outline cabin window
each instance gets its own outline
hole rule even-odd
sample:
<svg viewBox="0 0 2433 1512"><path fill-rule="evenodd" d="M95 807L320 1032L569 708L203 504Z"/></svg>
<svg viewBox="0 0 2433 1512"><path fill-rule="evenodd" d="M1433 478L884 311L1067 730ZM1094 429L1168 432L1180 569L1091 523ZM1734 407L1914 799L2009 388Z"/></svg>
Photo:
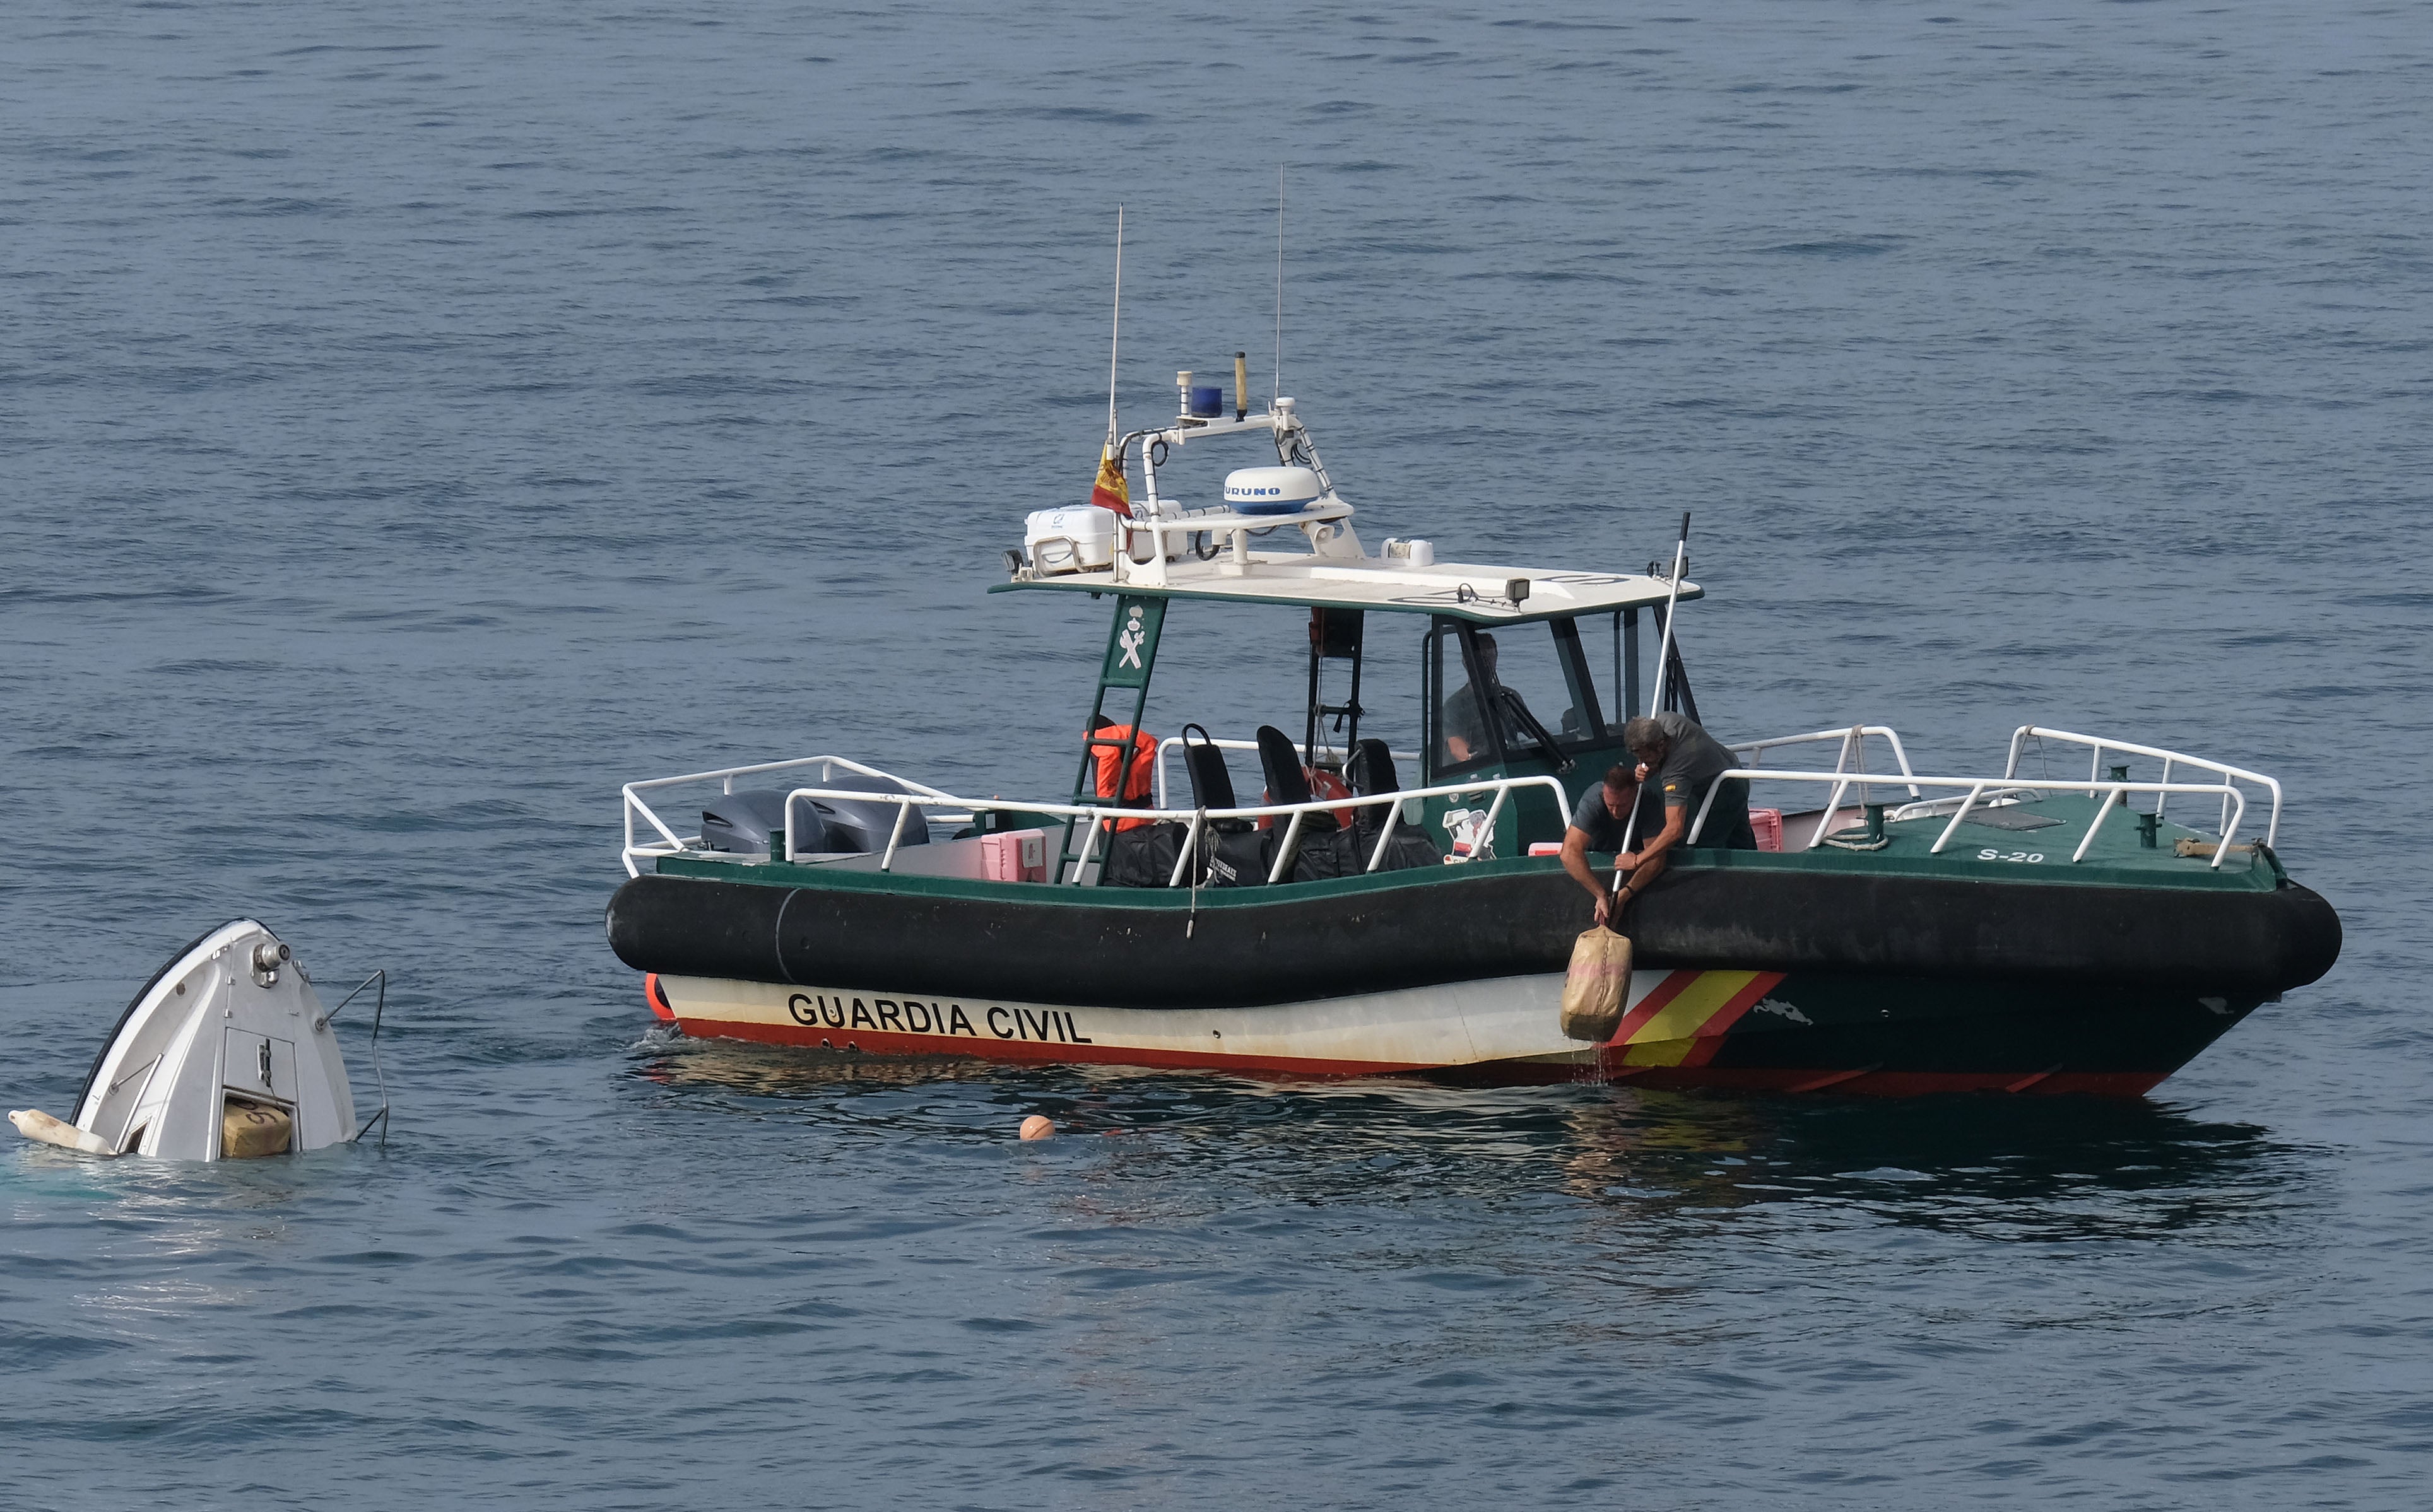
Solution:
<svg viewBox="0 0 2433 1512"><path fill-rule="evenodd" d="M1554 752L1567 757L1577 750L1610 745L1615 739L1577 629L1571 620L1522 623L1506 627L1482 627L1440 618L1430 624L1428 663L1431 760L1437 774L1456 773L1490 764L1550 760Z"/></svg>
<svg viewBox="0 0 2433 1512"><path fill-rule="evenodd" d="M1618 737L1620 726L1635 714L1642 713L1647 668L1655 648L1652 638L1642 640L1643 633L1652 628L1653 616L1636 608L1579 617L1568 622L1580 653L1576 664L1608 724Z"/></svg>

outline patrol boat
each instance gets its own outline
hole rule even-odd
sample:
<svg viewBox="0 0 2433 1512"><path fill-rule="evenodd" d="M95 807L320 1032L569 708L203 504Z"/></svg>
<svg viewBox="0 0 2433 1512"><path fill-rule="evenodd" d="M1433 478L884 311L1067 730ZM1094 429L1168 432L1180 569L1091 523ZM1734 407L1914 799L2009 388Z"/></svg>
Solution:
<svg viewBox="0 0 2433 1512"><path fill-rule="evenodd" d="M1074 787L1058 801L976 800L842 755L817 756L629 783L622 790L624 883L607 908L607 934L657 1015L692 1033L851 1054L1129 1064L1285 1077L1411 1075L1469 1082L1606 1081L1802 1093L2144 1094L2261 1004L2321 977L2339 954L2339 918L2275 855L2283 790L2261 773L2161 746L2027 723L2012 731L2002 763L1970 775L1920 773L1886 724L1725 739L1752 787L1761 850L1722 849L1698 812L1669 867L1621 917L1638 950L1621 1025L1601 1044L1567 1040L1557 1023L1566 963L1591 909L1554 854L1573 805L1620 761L1625 717L1667 708L1698 718L1677 631L1702 589L1685 577L1686 549L1641 572L1441 562L1430 541L1389 539L1369 552L1292 399L1251 415L1185 382L1175 419L1111 441L1098 503L1035 514L993 591L1104 595L1114 609ZM1212 602L1269 606L1309 637L1298 727L1212 737L1185 707L1159 710L1172 738L1142 736L1161 642L1175 617ZM1398 750L1363 721L1363 665L1410 641L1370 635L1397 616L1419 632L1420 725ZM1249 441L1271 444L1276 461L1232 471L1218 498L1160 490L1184 454ZM1235 788L1236 765L1259 773L1259 802Z"/></svg>

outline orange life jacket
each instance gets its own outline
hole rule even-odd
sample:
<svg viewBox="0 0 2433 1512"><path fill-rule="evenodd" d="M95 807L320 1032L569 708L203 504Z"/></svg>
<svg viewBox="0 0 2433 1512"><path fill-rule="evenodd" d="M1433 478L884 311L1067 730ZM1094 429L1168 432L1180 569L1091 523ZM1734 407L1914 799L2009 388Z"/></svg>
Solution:
<svg viewBox="0 0 2433 1512"><path fill-rule="evenodd" d="M1128 804L1149 798L1154 789L1154 769L1160 739L1152 734L1124 725L1109 725L1092 733L1095 740L1130 741L1129 750L1113 744L1095 744L1090 747L1095 767L1094 794L1101 800L1117 799L1118 764L1129 760L1129 766L1123 777L1119 801ZM1146 818L1117 821L1116 829L1129 830L1155 823Z"/></svg>

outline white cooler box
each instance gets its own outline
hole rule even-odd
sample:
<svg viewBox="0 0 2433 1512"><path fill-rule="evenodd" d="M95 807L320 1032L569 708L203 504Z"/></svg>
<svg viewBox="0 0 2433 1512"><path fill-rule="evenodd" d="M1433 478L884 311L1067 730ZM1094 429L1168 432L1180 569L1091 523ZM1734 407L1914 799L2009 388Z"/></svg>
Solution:
<svg viewBox="0 0 2433 1512"><path fill-rule="evenodd" d="M1113 512L1097 505L1083 505L1029 513L1026 518L1024 546L1035 571L1046 576L1108 569L1112 562L1117 519Z"/></svg>
<svg viewBox="0 0 2433 1512"><path fill-rule="evenodd" d="M1025 550L1036 573L1053 575L1105 569L1111 566L1118 520L1114 513L1095 504L1030 513L1026 516ZM1198 516L1227 513L1222 507L1181 508L1169 501L1161 501L1160 520L1185 519ZM1136 535L1130 552L1135 563L1148 563L1154 552L1149 535ZM1179 560L1189 538L1178 532L1165 537L1166 560Z"/></svg>

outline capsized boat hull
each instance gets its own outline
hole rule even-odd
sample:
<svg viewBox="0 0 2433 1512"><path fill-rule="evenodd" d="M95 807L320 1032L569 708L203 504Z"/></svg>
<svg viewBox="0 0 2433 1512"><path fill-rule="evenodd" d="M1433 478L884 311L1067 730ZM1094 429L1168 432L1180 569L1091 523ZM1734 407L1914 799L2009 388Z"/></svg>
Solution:
<svg viewBox="0 0 2433 1512"><path fill-rule="evenodd" d="M952 1057L1025 1063L1116 1064L1287 1077L1418 1076L1472 1084L1627 1081L1635 1085L1900 1096L1956 1091L2134 1096L2147 1092L2253 1010L2257 999L2162 994L2135 988L2071 995L2026 983L1968 984L1735 969L1677 968L1634 972L1625 1020L1604 1045L1568 1041L1557 1028L1563 976L1550 973L1247 1008L1149 1009L1060 1005L858 988L650 975L644 991L654 1012L689 1033L853 1055Z"/></svg>

